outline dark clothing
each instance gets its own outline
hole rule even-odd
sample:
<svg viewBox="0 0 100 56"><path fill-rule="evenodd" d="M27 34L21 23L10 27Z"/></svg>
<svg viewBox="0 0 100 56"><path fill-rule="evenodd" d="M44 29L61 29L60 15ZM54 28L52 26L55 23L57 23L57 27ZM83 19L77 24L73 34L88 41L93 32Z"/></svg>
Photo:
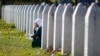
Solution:
<svg viewBox="0 0 100 56"><path fill-rule="evenodd" d="M32 47L40 47L41 45L41 34L42 30L41 32L42 28L40 26L38 30L34 30L34 36L32 36L33 40L32 43Z"/></svg>

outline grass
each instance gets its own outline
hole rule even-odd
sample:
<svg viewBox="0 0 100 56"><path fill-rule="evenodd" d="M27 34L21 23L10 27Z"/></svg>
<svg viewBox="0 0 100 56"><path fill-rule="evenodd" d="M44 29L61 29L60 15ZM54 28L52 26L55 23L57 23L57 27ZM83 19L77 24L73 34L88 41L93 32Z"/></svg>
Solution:
<svg viewBox="0 0 100 56"><path fill-rule="evenodd" d="M0 19L0 56L51 56L51 53L44 51L46 50L41 50L40 47L34 48L31 47L31 43L32 41L26 38L25 33L23 32L21 32L15 29L17 28L13 27L15 26L11 24L8 24L3 20ZM61 56L61 54L55 54L52 56Z"/></svg>

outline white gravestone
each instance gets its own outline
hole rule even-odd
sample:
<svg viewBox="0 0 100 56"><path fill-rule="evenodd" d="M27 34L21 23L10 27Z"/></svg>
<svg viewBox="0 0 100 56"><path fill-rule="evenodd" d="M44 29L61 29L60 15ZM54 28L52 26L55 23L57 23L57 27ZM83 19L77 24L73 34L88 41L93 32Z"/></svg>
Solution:
<svg viewBox="0 0 100 56"><path fill-rule="evenodd" d="M100 56L100 7L98 6L96 5L98 4L92 3L88 9L88 10L85 17L85 45L84 52L84 56Z"/></svg>
<svg viewBox="0 0 100 56"><path fill-rule="evenodd" d="M39 5L36 5L36 7L34 8L29 9L32 10L30 11L30 15L31 15L30 18L32 19L28 21L32 21L27 24L30 24L29 28L30 27L28 30L29 32L28 33L29 36L30 34L34 34L34 29L33 29L33 25L34 23L33 22L34 22L34 19L36 19L37 18L37 14L40 7L39 7ZM31 39L31 38L28 38ZM31 11L33 11L31 12ZM33 14L33 15L32 14ZM32 16L32 17L31 17Z"/></svg>
<svg viewBox="0 0 100 56"><path fill-rule="evenodd" d="M7 8L7 4L4 9L4 19L7 23L6 19L7 21L6 16L7 12L8 14Z"/></svg>
<svg viewBox="0 0 100 56"><path fill-rule="evenodd" d="M36 19L37 19L38 15L39 5L36 5L36 6L33 13L34 13L33 17L34 16L33 20L34 19L33 21ZM33 22L33 23L34 23L35 22Z"/></svg>
<svg viewBox="0 0 100 56"><path fill-rule="evenodd" d="M23 32L22 30L22 26L23 22L22 23L23 19L23 12L25 8L25 5L23 5L23 8L21 9L21 13L20 17L21 15L20 20L20 31Z"/></svg>
<svg viewBox="0 0 100 56"><path fill-rule="evenodd" d="M16 5L14 12L14 20L15 26L15 28L17 23L16 22L17 17L17 13L18 5Z"/></svg>
<svg viewBox="0 0 100 56"><path fill-rule="evenodd" d="M53 48L53 44L54 32L54 13L56 9L56 6L53 4L52 4L49 9L48 13L47 26L47 31L48 29L47 34L47 49L52 48Z"/></svg>
<svg viewBox="0 0 100 56"><path fill-rule="evenodd" d="M36 20L38 15L39 5L36 5L33 12L34 16L33 14L33 21L32 28L32 32L35 32L34 31L34 27L33 29L34 24L34 20ZM35 33L31 33L33 34Z"/></svg>
<svg viewBox="0 0 100 56"><path fill-rule="evenodd" d="M16 27L18 30L18 22L19 12L20 6L19 4L17 11L16 15L17 13L16 17L17 15L16 20Z"/></svg>
<svg viewBox="0 0 100 56"><path fill-rule="evenodd" d="M23 31L26 31L26 24L27 12L28 7L32 6L31 5L27 5L25 9L24 10L24 14L23 18L24 16L23 21Z"/></svg>
<svg viewBox="0 0 100 56"><path fill-rule="evenodd" d="M64 8L64 5L59 4L57 8L56 9L55 13L54 14L54 38L53 43L54 41L53 47L53 51L57 50L61 48L61 44L62 36L61 38L62 33L61 35L62 31L62 14L64 10L65 6Z"/></svg>
<svg viewBox="0 0 100 56"><path fill-rule="evenodd" d="M19 15L19 11L21 7L20 6L22 5L19 5L19 7L17 13L17 30L18 28L18 24L19 26L18 21Z"/></svg>
<svg viewBox="0 0 100 56"><path fill-rule="evenodd" d="M11 14L10 16L11 12L11 5L10 5L8 10L9 12L9 18L6 19L9 19L8 23L11 23ZM8 16L8 15L7 14L7 16Z"/></svg>
<svg viewBox="0 0 100 56"><path fill-rule="evenodd" d="M21 22L21 31L24 32L25 30L25 25L24 27L25 21L25 12L28 7L28 5L24 5L24 7L22 11Z"/></svg>
<svg viewBox="0 0 100 56"><path fill-rule="evenodd" d="M19 28L22 33L23 31L22 32L22 27L23 21L22 23L23 19L23 13L25 6L26 5L23 5L21 10L20 13L21 14L19 19L20 27Z"/></svg>
<svg viewBox="0 0 100 56"><path fill-rule="evenodd" d="M26 24L25 22L26 26L26 35L30 34L29 33L29 22L30 14L30 10L32 6L31 4L27 9L26 13L27 11L25 20Z"/></svg>
<svg viewBox="0 0 100 56"><path fill-rule="evenodd" d="M9 12L6 14L8 18L5 19L8 19L8 23L10 23L11 19L10 17L11 17L10 13L11 15L11 5L9 5L7 11ZM7 15L8 14L10 15Z"/></svg>
<svg viewBox="0 0 100 56"><path fill-rule="evenodd" d="M22 5L20 5L19 8L18 13L17 24L18 30L20 30L20 23L21 13Z"/></svg>
<svg viewBox="0 0 100 56"><path fill-rule="evenodd" d="M5 21L5 10L6 6L4 5L3 4L2 11L2 17Z"/></svg>
<svg viewBox="0 0 100 56"><path fill-rule="evenodd" d="M13 22L15 25L15 11L17 7L17 5L15 5L13 12Z"/></svg>
<svg viewBox="0 0 100 56"><path fill-rule="evenodd" d="M34 10L35 6L33 5L34 6L30 9L30 13L29 24L29 34L32 34L33 33L32 28L33 30L33 24L34 14Z"/></svg>
<svg viewBox="0 0 100 56"><path fill-rule="evenodd" d="M70 54L71 52L71 48L72 34L72 19L73 9L72 4L68 3L65 8L63 13L62 20L62 45L61 50L62 48L62 54L67 54L65 53Z"/></svg>
<svg viewBox="0 0 100 56"><path fill-rule="evenodd" d="M3 5L1 11L1 18L4 19L4 11L5 5Z"/></svg>
<svg viewBox="0 0 100 56"><path fill-rule="evenodd" d="M6 5L5 10L5 16L4 16L7 23L9 22L9 14L7 13L9 13L8 9L9 11L8 6L9 5ZM7 14L8 14L8 15L7 16Z"/></svg>
<svg viewBox="0 0 100 56"><path fill-rule="evenodd" d="M87 9L83 4L79 3L76 7L74 13L73 11L72 22L72 56L83 56L84 54L84 27L85 23L84 25L85 20L85 16Z"/></svg>
<svg viewBox="0 0 100 56"><path fill-rule="evenodd" d="M5 18L8 18L7 14L10 15L8 13L10 12L7 11L8 9L7 10L8 6L6 5L4 10L5 10L4 14L4 18L7 23L8 23L8 19Z"/></svg>
<svg viewBox="0 0 100 56"><path fill-rule="evenodd" d="M6 13L5 15L6 9L5 11L6 8L6 4L4 8L4 13L3 17L6 22L5 17Z"/></svg>
<svg viewBox="0 0 100 56"><path fill-rule="evenodd" d="M37 13L38 14L37 17L38 18L42 19L42 13L44 8L45 7L40 5Z"/></svg>
<svg viewBox="0 0 100 56"><path fill-rule="evenodd" d="M15 13L16 15L15 11L17 7L17 5L15 5L13 12L13 22L15 25Z"/></svg>
<svg viewBox="0 0 100 56"><path fill-rule="evenodd" d="M21 30L21 22L22 12L24 5L22 5L19 11L19 15L18 22L18 30L22 31Z"/></svg>
<svg viewBox="0 0 100 56"><path fill-rule="evenodd" d="M9 21L8 23L11 23L11 14L10 16L11 12L11 6L10 4L8 11L9 9L9 18L6 18L10 20Z"/></svg>
<svg viewBox="0 0 100 56"><path fill-rule="evenodd" d="M40 39L42 39L41 43L41 47L42 49L46 49L47 43L47 30L48 32L47 27L47 21L48 17L49 5L45 5L43 10L42 17L42 38Z"/></svg>
<svg viewBox="0 0 100 56"><path fill-rule="evenodd" d="M8 5L7 7L6 5L5 11L6 9L5 14L5 18L7 23L10 23L10 8L11 10L10 5Z"/></svg>
<svg viewBox="0 0 100 56"><path fill-rule="evenodd" d="M7 23L6 19L7 21L6 16L7 12L8 14L7 8L7 4L4 9L4 19Z"/></svg>
<svg viewBox="0 0 100 56"><path fill-rule="evenodd" d="M3 13L4 11L3 16L4 21L5 19L5 11L6 5L3 5L4 7Z"/></svg>
<svg viewBox="0 0 100 56"><path fill-rule="evenodd" d="M17 15L16 22L17 23L16 27L18 30L18 24L19 12L21 5L19 5L17 11L16 15L17 13L16 17Z"/></svg>
<svg viewBox="0 0 100 56"><path fill-rule="evenodd" d="M11 17L11 23L14 24L14 10L16 6L17 5L12 5L11 10L11 15L10 13Z"/></svg>

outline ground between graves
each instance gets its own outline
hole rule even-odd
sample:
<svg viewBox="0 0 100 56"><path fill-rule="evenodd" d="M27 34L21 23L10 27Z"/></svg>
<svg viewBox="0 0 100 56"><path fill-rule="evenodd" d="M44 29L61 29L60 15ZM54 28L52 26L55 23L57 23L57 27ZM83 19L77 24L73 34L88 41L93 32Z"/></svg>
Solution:
<svg viewBox="0 0 100 56"><path fill-rule="evenodd" d="M25 35L25 32L21 32L17 30L16 29L14 25L12 24L8 24L3 20L0 19L0 56L51 56L53 53L53 56L61 56L61 54L59 52L55 53L44 51L46 50L41 50L40 47L32 48L31 45L31 40L27 39Z"/></svg>

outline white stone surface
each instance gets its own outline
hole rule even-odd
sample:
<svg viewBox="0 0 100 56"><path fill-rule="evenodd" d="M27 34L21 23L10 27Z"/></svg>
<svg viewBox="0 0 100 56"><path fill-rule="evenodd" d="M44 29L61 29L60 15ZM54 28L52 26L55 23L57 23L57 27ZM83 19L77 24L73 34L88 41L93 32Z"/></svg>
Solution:
<svg viewBox="0 0 100 56"><path fill-rule="evenodd" d="M26 11L29 5L25 5L25 6L22 13L23 14L22 17L21 23L22 21L21 28L22 32L25 32L26 27L25 29L25 23L26 15Z"/></svg>
<svg viewBox="0 0 100 56"><path fill-rule="evenodd" d="M17 4L14 10L14 23L16 28L17 22L16 24L17 19L16 21L17 17L17 11L18 7Z"/></svg>
<svg viewBox="0 0 100 56"><path fill-rule="evenodd" d="M42 14L44 7L40 6L39 7L37 14L38 14L37 17L38 18L42 19Z"/></svg>
<svg viewBox="0 0 100 56"><path fill-rule="evenodd" d="M24 10L26 6L27 5L23 5L23 8L21 9L21 13L20 17L21 15L20 20L20 31L23 32L24 32L22 28L23 26L22 27L23 23L24 18L23 20L24 16Z"/></svg>
<svg viewBox="0 0 100 56"><path fill-rule="evenodd" d="M1 18L4 19L4 11L5 5L3 5L1 9Z"/></svg>
<svg viewBox="0 0 100 56"><path fill-rule="evenodd" d="M21 27L23 15L23 12L22 12L24 8L25 5L22 5L20 10L19 13L19 22L18 20L19 24L19 29L22 33Z"/></svg>
<svg viewBox="0 0 100 56"><path fill-rule="evenodd" d="M48 32L47 27L47 21L48 17L49 5L45 5L42 13L42 36L41 47L42 49L46 49L47 43L47 30ZM41 16L40 15L40 17L41 17Z"/></svg>
<svg viewBox="0 0 100 56"><path fill-rule="evenodd" d="M27 21L25 21L26 27L26 35L30 34L29 33L29 22L30 14L30 10L32 6L31 4L27 9L26 13L27 11L26 16L25 20Z"/></svg>
<svg viewBox="0 0 100 56"><path fill-rule="evenodd" d="M32 26L34 25L34 20L37 19L38 12L39 8L39 5L36 5L34 9L33 15L34 13L33 18L33 22ZM33 27L32 28L32 32L34 31ZM34 34L35 33L33 33L33 34Z"/></svg>
<svg viewBox="0 0 100 56"><path fill-rule="evenodd" d="M62 54L70 54L71 53L71 49L72 37L72 19L73 9L72 4L68 3L65 8L63 13L62 20L62 43L61 50Z"/></svg>
<svg viewBox="0 0 100 56"><path fill-rule="evenodd" d="M23 21L23 31L26 31L26 24L27 12L28 7L32 5L27 5L25 9L24 10Z"/></svg>
<svg viewBox="0 0 100 56"><path fill-rule="evenodd" d="M85 20L85 16L87 9L83 4L79 3L76 7L74 13L73 11L72 22L72 56L83 56L84 54L84 27L85 23L84 25Z"/></svg>
<svg viewBox="0 0 100 56"><path fill-rule="evenodd" d="M20 30L20 24L21 12L22 6L20 4L18 12L17 24L17 29Z"/></svg>
<svg viewBox="0 0 100 56"><path fill-rule="evenodd" d="M17 13L16 17L17 15L16 22L16 27L18 30L18 24L19 12L20 6L19 4L17 11L16 15Z"/></svg>
<svg viewBox="0 0 100 56"><path fill-rule="evenodd" d="M54 32L54 13L56 9L56 6L54 4L50 6L48 13L47 26L47 31L48 29L47 34L47 50L49 48L53 48L53 44Z"/></svg>
<svg viewBox="0 0 100 56"><path fill-rule="evenodd" d="M100 7L98 6L96 5L98 4L92 3L88 9L88 10L85 17L85 45L84 52L84 56L100 56Z"/></svg>
<svg viewBox="0 0 100 56"><path fill-rule="evenodd" d="M34 6L33 4L30 10L30 14L29 23L29 34L30 34L34 33L32 31L33 27L33 23L34 15L33 17L34 13Z"/></svg>
<svg viewBox="0 0 100 56"><path fill-rule="evenodd" d="M53 51L58 50L60 47L61 49L61 44L62 36L61 38L62 33L61 35L62 31L62 14L64 10L64 5L59 4L56 9L55 13L54 14L54 38L53 43L54 41L53 47Z"/></svg>

